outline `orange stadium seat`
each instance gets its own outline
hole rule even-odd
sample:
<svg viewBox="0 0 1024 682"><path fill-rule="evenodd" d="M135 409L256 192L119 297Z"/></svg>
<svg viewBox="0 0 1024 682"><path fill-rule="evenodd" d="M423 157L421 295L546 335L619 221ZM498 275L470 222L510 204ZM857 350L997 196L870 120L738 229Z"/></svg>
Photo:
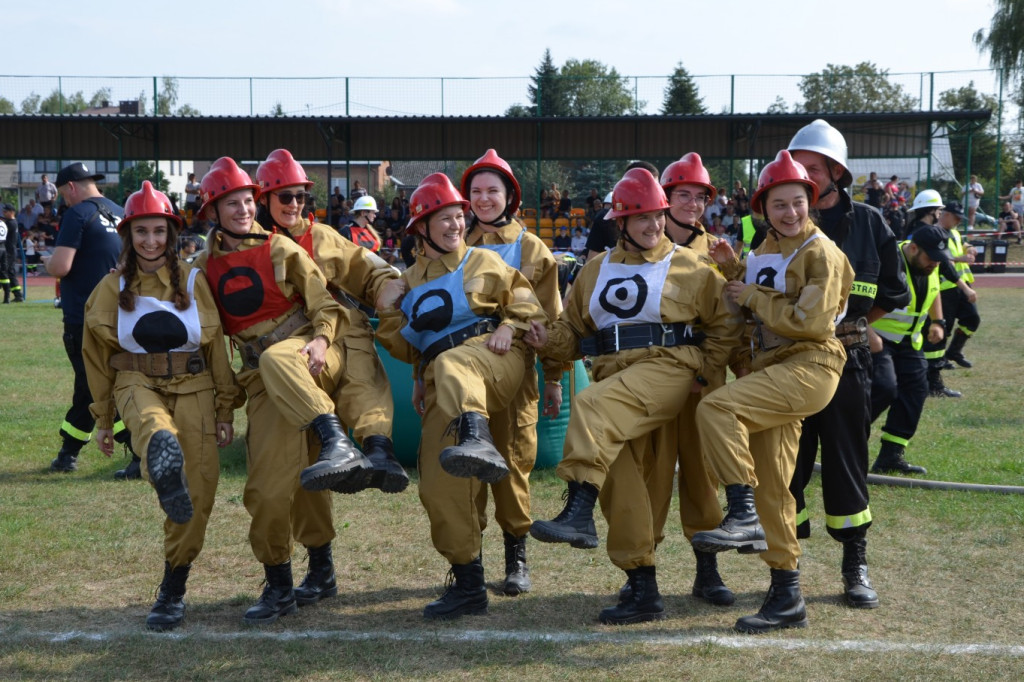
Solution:
<svg viewBox="0 0 1024 682"><path fill-rule="evenodd" d="M537 227L537 222L535 218L529 217L525 217L521 219L525 227L534 231Z"/></svg>

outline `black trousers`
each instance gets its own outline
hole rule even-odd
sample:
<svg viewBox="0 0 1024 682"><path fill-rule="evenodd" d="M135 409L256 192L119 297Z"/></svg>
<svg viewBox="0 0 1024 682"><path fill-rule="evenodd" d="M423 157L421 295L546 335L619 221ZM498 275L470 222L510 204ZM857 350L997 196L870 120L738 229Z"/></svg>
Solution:
<svg viewBox="0 0 1024 682"><path fill-rule="evenodd" d="M812 475L820 442L822 493L826 517L826 529L830 536L841 542L863 537L871 523L867 483L868 463L868 437L870 429L871 406L872 356L866 345L847 348L848 357L836 392L828 406L818 413L803 420L796 467L789 488L796 501L798 527L810 524L806 508L804 490Z"/></svg>
<svg viewBox="0 0 1024 682"><path fill-rule="evenodd" d="M63 338L66 353L74 372L74 386L71 405L60 428L60 434L64 442L64 448L76 453L90 441L96 423L89 409L92 399L88 384L82 352L83 334L84 325L65 323ZM115 431L115 441L124 444L130 448L130 432L123 428L123 423L116 416Z"/></svg>
<svg viewBox="0 0 1024 682"><path fill-rule="evenodd" d="M906 446L916 431L928 392L927 375L927 362L922 351L914 349L908 336L898 344L883 340L883 348L881 352L872 355L873 373L871 392L871 418L872 424L883 411L889 410L881 435L882 440Z"/></svg>

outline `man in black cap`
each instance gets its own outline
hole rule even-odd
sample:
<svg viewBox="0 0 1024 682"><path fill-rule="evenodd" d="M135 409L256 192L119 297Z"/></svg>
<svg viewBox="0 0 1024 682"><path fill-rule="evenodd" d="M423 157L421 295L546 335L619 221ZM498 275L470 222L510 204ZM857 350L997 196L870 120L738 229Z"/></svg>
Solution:
<svg viewBox="0 0 1024 682"><path fill-rule="evenodd" d="M121 248L121 240L117 232L117 225L124 216L121 207L103 196L96 185L96 181L104 179L105 175L92 173L84 163L69 164L58 173L56 184L60 195L68 207L61 221L53 253L45 262L47 272L60 280L64 330L64 346L75 375L72 403L60 428L63 444L57 456L51 463L50 471L69 472L76 470L78 453L90 441L95 423L89 409L91 399L82 356L82 343L85 303L97 283L116 266ZM119 419L115 427L115 441L128 443L128 433Z"/></svg>
<svg viewBox="0 0 1024 682"><path fill-rule="evenodd" d="M964 244L958 227L964 220L965 212L959 201L949 201L939 217L938 225L946 232L951 259L949 266L940 266L940 294L945 320L945 339L936 344L925 342L923 349L929 364L929 379L930 395L936 397L960 397L960 393L945 386L940 373L940 369L954 369L956 364L966 368L972 367L972 363L963 356L963 348L967 340L976 332L980 325L980 316L976 305L977 293L969 284L975 280L970 268L976 257L976 247ZM951 338L948 351L945 340Z"/></svg>
<svg viewBox="0 0 1024 682"><path fill-rule="evenodd" d="M2 208L2 220L0 220L0 285L3 289L4 295L3 304L9 304L13 292L13 299L15 303L23 302L22 289L18 278L19 272L17 261L17 246L19 239L19 231L15 216L17 211L14 206L5 202L0 208Z"/></svg>
<svg viewBox="0 0 1024 682"><path fill-rule="evenodd" d="M882 340L882 350L872 355L874 370L871 392L871 415L872 423L885 409L889 410L881 435L881 450L871 469L873 473L926 473L925 468L909 464L904 458L905 449L915 433L928 392L927 365L922 349L925 335L930 343L938 343L944 338L945 326L939 289L939 264L950 259L946 232L936 225L920 223L908 241L901 243L900 248L907 279L911 286L911 299L909 305L894 310L871 324Z"/></svg>

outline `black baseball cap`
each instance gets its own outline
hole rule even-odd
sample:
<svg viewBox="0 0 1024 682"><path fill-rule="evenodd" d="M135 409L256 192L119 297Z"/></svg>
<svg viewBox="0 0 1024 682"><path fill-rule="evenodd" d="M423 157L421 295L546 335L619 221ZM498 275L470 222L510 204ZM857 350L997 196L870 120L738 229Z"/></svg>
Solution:
<svg viewBox="0 0 1024 682"><path fill-rule="evenodd" d="M920 225L911 236L911 242L923 250L932 261L940 262L951 259L951 255L948 249L947 234L939 227L935 225Z"/></svg>
<svg viewBox="0 0 1024 682"><path fill-rule="evenodd" d="M78 162L69 165L60 170L57 176L55 184L58 188L70 182L79 181L89 179L96 181L103 180L106 176L102 174L91 173L89 169L84 163Z"/></svg>
<svg viewBox="0 0 1024 682"><path fill-rule="evenodd" d="M3 212L11 211L12 212L16 212L16 210L14 206L9 203L3 203L1 208Z"/></svg>
<svg viewBox="0 0 1024 682"><path fill-rule="evenodd" d="M962 204L958 201L952 200L945 204L944 209L947 212L954 214L958 217L963 218L965 214Z"/></svg>

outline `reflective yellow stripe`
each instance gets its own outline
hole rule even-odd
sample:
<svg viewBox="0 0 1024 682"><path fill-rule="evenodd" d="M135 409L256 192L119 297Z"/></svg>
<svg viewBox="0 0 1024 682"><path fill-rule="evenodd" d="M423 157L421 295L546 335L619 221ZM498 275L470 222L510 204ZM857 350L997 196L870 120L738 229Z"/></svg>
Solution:
<svg viewBox="0 0 1024 682"><path fill-rule="evenodd" d="M844 516L836 516L826 515L826 526L833 529L841 529L854 528L866 525L872 521L870 509L866 509L860 513Z"/></svg>
<svg viewBox="0 0 1024 682"><path fill-rule="evenodd" d="M876 297L878 288L877 284L873 283L862 282L854 281L851 287L850 294L853 295L858 295L873 299Z"/></svg>
<svg viewBox="0 0 1024 682"><path fill-rule="evenodd" d="M799 525L805 522L809 522L809 513L806 507L799 511L796 516L796 524Z"/></svg>
<svg viewBox="0 0 1024 682"><path fill-rule="evenodd" d="M118 419L115 423L112 430L114 435L118 434L122 431L126 430L126 426L122 420Z"/></svg>
<svg viewBox="0 0 1024 682"><path fill-rule="evenodd" d="M929 359L930 360L935 359L939 359L943 357L945 353L945 348L939 348L939 349L932 351L925 352L924 355L925 359Z"/></svg>
<svg viewBox="0 0 1024 682"><path fill-rule="evenodd" d="M883 431L881 434L880 439L884 441L890 442L905 447L909 444L909 439L905 439L888 433Z"/></svg>
<svg viewBox="0 0 1024 682"><path fill-rule="evenodd" d="M75 439L81 441L88 443L91 439L91 432L85 432L76 428L68 422L64 421L61 426L61 431Z"/></svg>

